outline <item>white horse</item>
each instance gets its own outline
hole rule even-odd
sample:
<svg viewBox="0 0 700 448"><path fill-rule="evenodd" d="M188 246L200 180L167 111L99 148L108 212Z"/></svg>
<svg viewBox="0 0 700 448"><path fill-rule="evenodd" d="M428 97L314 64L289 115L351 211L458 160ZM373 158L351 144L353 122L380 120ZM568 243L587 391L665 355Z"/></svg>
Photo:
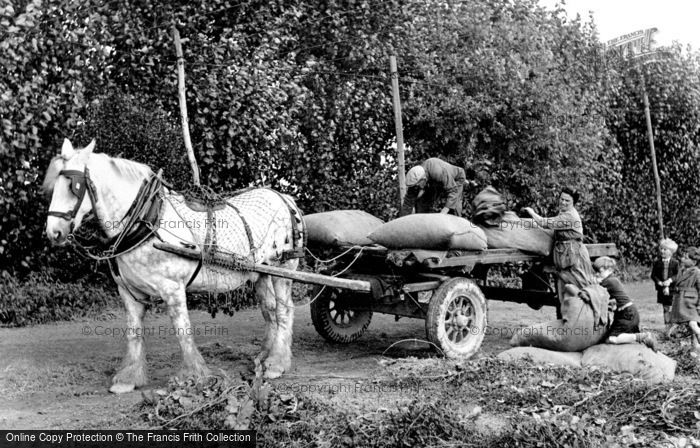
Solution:
<svg viewBox="0 0 700 448"><path fill-rule="evenodd" d="M121 367L113 377L110 391L120 394L144 385L148 382L144 346L143 319L147 297L159 297L164 301L181 346L183 365L179 375L201 377L210 373L194 341L186 301L186 291L208 291L214 293L230 291L252 282L266 325L261 357L267 378L277 378L291 367L291 345L294 310L291 295L291 280L243 270L218 269L154 248L159 239L167 243L205 250L212 246L211 233L204 242L201 233L197 235L194 229L202 229L215 224L213 217L221 221L220 215L196 213L184 206L183 197L161 186L148 198L142 198L144 181L154 178L154 173L146 165L93 152L95 140L84 148L77 151L66 138L59 156L54 157L47 171L42 189L52 193L45 233L54 245L64 245L88 212L94 213L107 236L122 243L113 262L113 274L126 309L128 329L127 350ZM218 222L215 236L218 241L228 241L228 251L249 262L274 265L289 269L297 269L299 259L286 257L290 251L303 247L303 221L299 210L291 198L269 189L251 189L226 200L224 207L229 213L227 223ZM135 209L145 209L159 199L154 208L159 220L137 241L128 242L137 227L126 225Z"/></svg>

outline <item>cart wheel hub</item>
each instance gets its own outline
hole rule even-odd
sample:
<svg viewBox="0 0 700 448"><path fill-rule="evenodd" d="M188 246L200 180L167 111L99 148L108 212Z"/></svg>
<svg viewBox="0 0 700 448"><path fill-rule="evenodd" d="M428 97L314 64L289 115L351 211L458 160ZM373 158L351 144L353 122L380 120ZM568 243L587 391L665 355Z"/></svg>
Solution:
<svg viewBox="0 0 700 448"><path fill-rule="evenodd" d="M469 319L466 316L462 315L457 315L459 316L455 316L454 321L457 327L462 328L463 328L467 327L469 323Z"/></svg>

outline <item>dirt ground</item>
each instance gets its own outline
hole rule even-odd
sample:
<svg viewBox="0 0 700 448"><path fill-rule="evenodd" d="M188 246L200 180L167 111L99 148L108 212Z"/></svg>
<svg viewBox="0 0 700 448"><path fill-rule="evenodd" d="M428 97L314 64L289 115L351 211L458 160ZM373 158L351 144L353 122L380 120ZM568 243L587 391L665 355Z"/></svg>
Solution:
<svg viewBox="0 0 700 448"><path fill-rule="evenodd" d="M139 391L117 396L107 392L110 377L119 364L126 340L118 333L126 327L123 312L105 313L101 320L89 320L0 330L0 429L138 429L133 418L143 394ZM311 322L308 304L297 304L295 316L293 348L294 362L292 371L273 383L275 387L304 392L336 390L340 405L352 406L359 402L378 410L397 400L410 399L410 391L392 391L389 397L371 388L372 379L387 375L387 365L399 358L436 356L420 344L394 344L406 339L425 339L424 321L404 318L396 322L393 316L376 314L367 332L358 342L347 345L328 344L317 334ZM253 358L258 352L263 334L263 318L258 310L244 310L231 317L222 315L212 318L208 313L197 311L191 313L197 343L212 370L223 369L230 376L251 374L253 367ZM162 388L179 367L180 352L168 318L162 314L148 314L146 321L147 356L151 381L148 388ZM527 306L500 302L489 302L489 332L486 336L479 356L494 354L509 348L508 341L513 330L521 326L554 319L554 308L546 308L536 311ZM663 328L660 306L655 303L655 295L651 282L627 284L628 291L638 304L643 327L653 329Z"/></svg>

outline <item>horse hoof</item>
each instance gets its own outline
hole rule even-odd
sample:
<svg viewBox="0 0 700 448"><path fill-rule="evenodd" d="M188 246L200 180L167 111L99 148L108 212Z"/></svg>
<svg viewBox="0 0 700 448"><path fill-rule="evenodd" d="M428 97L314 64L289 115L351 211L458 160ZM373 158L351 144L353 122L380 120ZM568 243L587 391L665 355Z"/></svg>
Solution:
<svg viewBox="0 0 700 448"><path fill-rule="evenodd" d="M119 394L128 393L134 391L136 385L132 384L125 384L117 383L119 384L114 384L110 387L109 391L110 393Z"/></svg>

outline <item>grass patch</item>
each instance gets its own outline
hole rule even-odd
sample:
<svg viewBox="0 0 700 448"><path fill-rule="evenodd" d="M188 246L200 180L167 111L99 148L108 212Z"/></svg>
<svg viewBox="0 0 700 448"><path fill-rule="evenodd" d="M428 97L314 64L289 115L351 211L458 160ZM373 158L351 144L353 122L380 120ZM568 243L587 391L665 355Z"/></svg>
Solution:
<svg viewBox="0 0 700 448"><path fill-rule="evenodd" d="M50 389L68 388L102 381L104 376L103 372L97 370L90 364L68 365L58 363L42 364L27 360L25 361L12 363L0 369L0 395L6 399L12 399Z"/></svg>

